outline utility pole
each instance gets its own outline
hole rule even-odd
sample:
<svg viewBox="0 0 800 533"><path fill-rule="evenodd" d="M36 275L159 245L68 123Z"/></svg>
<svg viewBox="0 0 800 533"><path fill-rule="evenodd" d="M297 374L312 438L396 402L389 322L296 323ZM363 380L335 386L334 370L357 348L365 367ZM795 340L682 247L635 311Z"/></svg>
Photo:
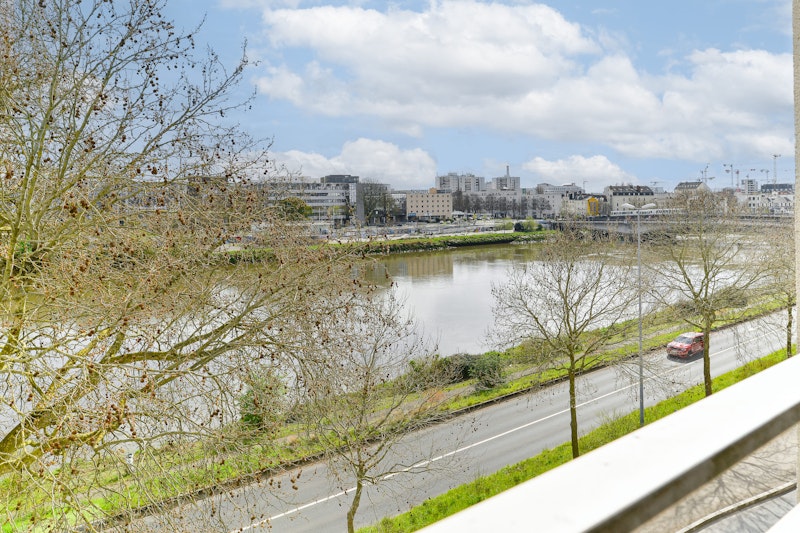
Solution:
<svg viewBox="0 0 800 533"><path fill-rule="evenodd" d="M631 204L626 203L619 206L624 209L629 210L635 210L636 214L637 255L638 300L638 341L639 355L638 359L639 387L639 405L640 427L644 427L645 419L644 394L643 359L642 307L642 294L643 290L642 286L641 269L641 236L640 215L642 210L647 209L656 208L656 203L646 204L638 208Z"/></svg>

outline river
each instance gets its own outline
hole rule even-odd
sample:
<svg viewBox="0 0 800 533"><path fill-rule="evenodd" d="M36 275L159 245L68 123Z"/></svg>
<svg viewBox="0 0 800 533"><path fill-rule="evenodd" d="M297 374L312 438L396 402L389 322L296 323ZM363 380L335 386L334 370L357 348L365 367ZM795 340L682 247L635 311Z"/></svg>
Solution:
<svg viewBox="0 0 800 533"><path fill-rule="evenodd" d="M407 311L414 316L422 333L438 346L438 353L445 356L457 353L481 353L495 347L487 343L486 336L493 323L491 286L502 282L513 265L535 260L540 244L511 244L468 247L433 252L398 254L381 258L376 274L381 277L386 271L396 285L398 292L404 299Z"/></svg>

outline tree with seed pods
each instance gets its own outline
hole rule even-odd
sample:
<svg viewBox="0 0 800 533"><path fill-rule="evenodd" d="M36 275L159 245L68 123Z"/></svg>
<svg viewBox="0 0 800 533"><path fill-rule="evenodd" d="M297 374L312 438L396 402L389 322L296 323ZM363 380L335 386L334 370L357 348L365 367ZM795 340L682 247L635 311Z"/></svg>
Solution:
<svg viewBox="0 0 800 533"><path fill-rule="evenodd" d="M250 102L235 102L234 91L248 64L246 56L228 69L214 53L195 50L194 33L181 31L163 16L164 0L105 1L101 0L0 0L0 375L0 476L3 522L22 530L45 519L52 530L67 530L103 517L103 498L114 498L116 509L146 504L154 492L143 482L149 449L186 448L221 432L237 414L242 381L258 366L278 366L294 355L294 333L302 323L325 320L331 295L352 274L344 253L309 246L302 229L274 206L264 144L251 139L224 119ZM163 462L151 462L152 468L168 468Z"/></svg>

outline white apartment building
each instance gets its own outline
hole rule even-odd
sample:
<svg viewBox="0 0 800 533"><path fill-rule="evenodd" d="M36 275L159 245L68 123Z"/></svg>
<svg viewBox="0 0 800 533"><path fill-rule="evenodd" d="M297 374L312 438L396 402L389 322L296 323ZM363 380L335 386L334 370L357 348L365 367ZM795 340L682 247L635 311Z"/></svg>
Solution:
<svg viewBox="0 0 800 533"><path fill-rule="evenodd" d="M266 185L270 191L270 196L277 199L281 198L296 197L304 201L312 210L311 220L332 222L336 224L345 224L352 218L357 200L356 195L358 176L326 176L315 182L305 178L277 183L271 182Z"/></svg>
<svg viewBox="0 0 800 533"><path fill-rule="evenodd" d="M497 191L514 191L521 192L521 181L519 176L511 176L509 166L506 166L506 174L503 176L493 178L492 180L490 189Z"/></svg>
<svg viewBox="0 0 800 533"><path fill-rule="evenodd" d="M623 204L630 204L636 207L641 207L646 204L655 203L655 195L652 189L648 186L632 185L614 185L605 187L604 194L608 202L610 211L621 210Z"/></svg>
<svg viewBox="0 0 800 533"><path fill-rule="evenodd" d="M794 194L773 194L737 192L735 195L739 204L745 206L749 213L759 215L784 215L788 216L794 214Z"/></svg>
<svg viewBox="0 0 800 533"><path fill-rule="evenodd" d="M468 173L466 174L448 173L448 174L436 177L436 189L440 190L453 192L460 191L467 193L476 193L485 190L485 178Z"/></svg>
<svg viewBox="0 0 800 533"><path fill-rule="evenodd" d="M560 185L553 185L546 183L536 185L535 189L525 190L531 201L536 201L544 207L539 210L541 215L546 217L553 216L557 216L561 213L563 204L565 200L572 196L585 193L583 188L572 183Z"/></svg>

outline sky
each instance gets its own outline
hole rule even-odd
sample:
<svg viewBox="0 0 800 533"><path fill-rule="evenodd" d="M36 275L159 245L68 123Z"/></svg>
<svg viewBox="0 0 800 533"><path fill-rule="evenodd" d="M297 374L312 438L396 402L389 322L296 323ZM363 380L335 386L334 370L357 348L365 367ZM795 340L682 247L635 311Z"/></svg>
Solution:
<svg viewBox="0 0 800 533"><path fill-rule="evenodd" d="M328 174L352 174L403 189L425 189L435 186L436 175L468 172L489 179L507 174L520 177L522 186L574 183L593 193L608 185L630 184L672 188L679 182L705 179L713 190L730 187L749 177L763 183L795 181L791 37L791 0L564 0L548 2L459 0L400 1L354 0L168 0L168 13L180 27L190 28L203 21L199 38L233 66L245 42L247 55L255 64L247 71L240 94L255 93L254 108L236 118L251 136L272 140L271 156L286 172L315 179Z"/></svg>

